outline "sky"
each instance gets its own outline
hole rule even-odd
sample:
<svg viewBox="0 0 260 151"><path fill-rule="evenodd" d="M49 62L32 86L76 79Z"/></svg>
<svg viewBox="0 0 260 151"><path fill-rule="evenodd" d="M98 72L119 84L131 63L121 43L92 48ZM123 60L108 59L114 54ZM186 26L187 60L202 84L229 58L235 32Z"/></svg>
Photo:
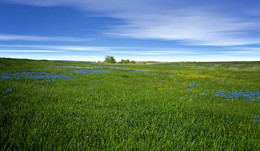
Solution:
<svg viewBox="0 0 260 151"><path fill-rule="evenodd" d="M0 0L0 57L13 58L60 60L97 61L103 61L106 55L114 56L116 60L127 59L139 61L160 61L164 62L185 61L260 61L260 0L133 0L129 1L123 0Z"/></svg>

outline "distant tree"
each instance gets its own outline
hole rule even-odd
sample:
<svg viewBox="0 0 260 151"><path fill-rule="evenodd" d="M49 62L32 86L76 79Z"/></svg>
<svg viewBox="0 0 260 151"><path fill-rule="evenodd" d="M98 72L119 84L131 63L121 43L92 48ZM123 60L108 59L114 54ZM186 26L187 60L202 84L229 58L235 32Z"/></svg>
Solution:
<svg viewBox="0 0 260 151"><path fill-rule="evenodd" d="M118 63L134 63L136 62L132 60L131 62L128 58L127 60L121 59L122 60Z"/></svg>
<svg viewBox="0 0 260 151"><path fill-rule="evenodd" d="M122 60L118 63L125 63L125 60L124 59L120 59Z"/></svg>
<svg viewBox="0 0 260 151"><path fill-rule="evenodd" d="M112 56L106 56L104 62L109 63L116 63L116 61L114 57Z"/></svg>
<svg viewBox="0 0 260 151"><path fill-rule="evenodd" d="M120 59L122 60L118 63L129 63L129 60Z"/></svg>
<svg viewBox="0 0 260 151"><path fill-rule="evenodd" d="M136 64L134 63L136 63L133 59L130 63Z"/></svg>

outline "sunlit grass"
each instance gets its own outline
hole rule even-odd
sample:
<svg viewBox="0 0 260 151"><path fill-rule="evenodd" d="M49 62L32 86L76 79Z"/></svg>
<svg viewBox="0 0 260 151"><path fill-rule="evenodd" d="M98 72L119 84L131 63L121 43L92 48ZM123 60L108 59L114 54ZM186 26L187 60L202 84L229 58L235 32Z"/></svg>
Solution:
<svg viewBox="0 0 260 151"><path fill-rule="evenodd" d="M6 76L18 73L33 73L35 74L18 74L12 78L0 78L0 113L0 145L2 150L174 150L260 150L260 143L260 107L259 103L260 79L259 63L179 63L144 65L109 65L89 63L20 60L0 59L1 74ZM47 78L61 74L69 78L55 78L51 80ZM253 65L257 69L253 71L243 70L247 68ZM242 70L233 70L232 66ZM20 75L25 75L21 78L16 78ZM38 76L44 76L41 78L32 78Z"/></svg>

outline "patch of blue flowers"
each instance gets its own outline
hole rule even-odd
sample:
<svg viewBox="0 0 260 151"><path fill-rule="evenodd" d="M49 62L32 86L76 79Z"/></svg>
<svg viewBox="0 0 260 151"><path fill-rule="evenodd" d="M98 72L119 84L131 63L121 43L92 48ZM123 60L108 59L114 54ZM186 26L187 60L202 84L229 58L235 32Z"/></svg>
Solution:
<svg viewBox="0 0 260 151"><path fill-rule="evenodd" d="M94 88L93 86L92 88L88 88L88 90L93 90Z"/></svg>
<svg viewBox="0 0 260 151"><path fill-rule="evenodd" d="M112 69L125 69L126 70L128 68L120 67L109 67Z"/></svg>
<svg viewBox="0 0 260 151"><path fill-rule="evenodd" d="M193 90L188 88L187 91L192 92Z"/></svg>
<svg viewBox="0 0 260 151"><path fill-rule="evenodd" d="M20 79L24 78L27 79L42 80L55 81L57 79L70 79L68 80L72 79L72 76L69 76L62 73L50 72L19 72L17 73L3 73L0 75L0 79L6 80L13 79Z"/></svg>
<svg viewBox="0 0 260 151"><path fill-rule="evenodd" d="M110 67L108 68L115 69L128 70L137 71L135 72L141 71L146 72L148 71L153 72L157 72L154 70L145 70L133 69L122 67Z"/></svg>
<svg viewBox="0 0 260 151"><path fill-rule="evenodd" d="M202 84L195 83L191 83L190 88L187 88L187 91L192 92L193 92L193 91L192 87L193 88L196 86L200 86Z"/></svg>
<svg viewBox="0 0 260 151"><path fill-rule="evenodd" d="M138 71L143 71L144 72L149 70L143 70L133 69L133 71L140 72Z"/></svg>
<svg viewBox="0 0 260 151"><path fill-rule="evenodd" d="M111 71L96 70L73 70L73 72L78 73L85 74L98 73L96 74L109 72Z"/></svg>
<svg viewBox="0 0 260 151"><path fill-rule="evenodd" d="M91 67L87 67L85 68L92 69L103 68L107 68L104 66L93 66Z"/></svg>
<svg viewBox="0 0 260 151"><path fill-rule="evenodd" d="M199 86L202 84L192 83L190 86L190 87Z"/></svg>
<svg viewBox="0 0 260 151"><path fill-rule="evenodd" d="M87 67L87 68L91 69L102 68L106 68L117 69L124 70L122 69L126 70L130 70L128 68L122 67L116 67L102 66L94 66L92 67Z"/></svg>
<svg viewBox="0 0 260 151"><path fill-rule="evenodd" d="M229 92L225 90L226 91L217 91L214 96L217 97L222 97L228 100L232 100L243 99L247 101L252 101L250 102L258 101L260 98L259 91L255 92L250 92L249 90L243 91L242 89L239 91Z"/></svg>

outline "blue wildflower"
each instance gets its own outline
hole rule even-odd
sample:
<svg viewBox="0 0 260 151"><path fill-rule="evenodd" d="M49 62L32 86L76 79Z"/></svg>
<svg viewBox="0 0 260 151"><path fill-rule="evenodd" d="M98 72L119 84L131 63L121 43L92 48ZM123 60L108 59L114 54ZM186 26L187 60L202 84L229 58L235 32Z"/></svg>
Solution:
<svg viewBox="0 0 260 151"><path fill-rule="evenodd" d="M199 86L202 84L192 83L190 86L190 87Z"/></svg>
<svg viewBox="0 0 260 151"><path fill-rule="evenodd" d="M126 69L128 68L120 67L109 67L112 69Z"/></svg>
<svg viewBox="0 0 260 151"><path fill-rule="evenodd" d="M94 88L93 86L92 88L88 88L88 90L93 90Z"/></svg>
<svg viewBox="0 0 260 151"><path fill-rule="evenodd" d="M20 72L16 73L2 73L0 76L0 78L5 80L12 79L18 79L23 78L28 79L41 80L45 80L49 81L53 80L54 81L56 79L71 79L71 76L68 76L62 73L48 72L50 73L46 72Z"/></svg>
<svg viewBox="0 0 260 151"><path fill-rule="evenodd" d="M74 70L73 72L77 73L86 74L96 73L96 74L110 72L110 71L96 70Z"/></svg>
<svg viewBox="0 0 260 151"><path fill-rule="evenodd" d="M193 90L191 89L187 89L187 91L191 92Z"/></svg>
<svg viewBox="0 0 260 151"><path fill-rule="evenodd" d="M142 71L146 71L148 70L143 70L133 69L133 71L138 71L136 72Z"/></svg>
<svg viewBox="0 0 260 151"><path fill-rule="evenodd" d="M239 91L230 92L226 91L218 91L213 95L216 97L223 97L227 99L227 100L231 100L244 99L248 101L253 101L251 102L258 101L259 99L259 92L251 92L248 90L247 89L244 93L242 90L242 89Z"/></svg>

